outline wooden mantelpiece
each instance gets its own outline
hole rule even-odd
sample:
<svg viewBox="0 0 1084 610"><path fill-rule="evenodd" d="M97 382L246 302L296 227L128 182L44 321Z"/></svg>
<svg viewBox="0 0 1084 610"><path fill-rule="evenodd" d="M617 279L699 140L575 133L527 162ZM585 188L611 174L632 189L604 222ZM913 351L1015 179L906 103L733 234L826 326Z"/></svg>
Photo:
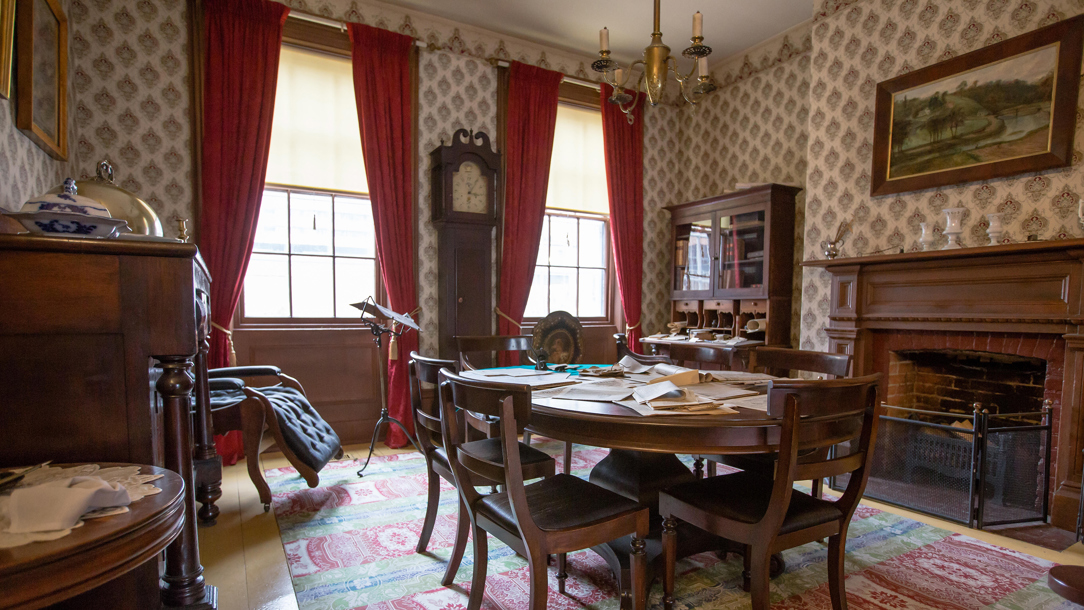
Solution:
<svg viewBox="0 0 1084 610"><path fill-rule="evenodd" d="M1033 356L1047 360L1047 397L1053 401L1054 444L1052 523L1065 529L1074 530L1080 495L1084 441L1084 268L1084 239L1077 239L803 262L803 267L822 268L831 275L829 325L826 329L830 351L854 355L854 375L863 375L887 368L887 351L902 345L917 349L955 348Z"/></svg>

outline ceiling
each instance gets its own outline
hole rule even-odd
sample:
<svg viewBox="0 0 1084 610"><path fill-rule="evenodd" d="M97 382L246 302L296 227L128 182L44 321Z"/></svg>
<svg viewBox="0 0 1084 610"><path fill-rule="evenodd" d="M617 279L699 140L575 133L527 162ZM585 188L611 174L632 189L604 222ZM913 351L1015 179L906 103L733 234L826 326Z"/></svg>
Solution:
<svg viewBox="0 0 1084 610"><path fill-rule="evenodd" d="M385 0L390 4L468 24L568 51L595 54L598 50L600 28L609 28L612 56L623 64L638 59L649 42L653 23L653 1L648 0ZM808 0L663 0L661 8L661 27L664 41L677 55L690 44L692 16L699 9L703 14L705 44L713 48L711 63L733 55L811 18L814 1Z"/></svg>

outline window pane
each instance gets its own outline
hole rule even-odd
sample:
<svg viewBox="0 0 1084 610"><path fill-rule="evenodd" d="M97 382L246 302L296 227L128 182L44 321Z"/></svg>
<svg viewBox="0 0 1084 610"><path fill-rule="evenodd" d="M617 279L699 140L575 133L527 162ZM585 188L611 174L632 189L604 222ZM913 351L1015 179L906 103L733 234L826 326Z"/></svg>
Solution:
<svg viewBox="0 0 1084 610"><path fill-rule="evenodd" d="M579 317L604 317L606 313L605 301L606 287L605 271L601 269L580 269L579 274Z"/></svg>
<svg viewBox="0 0 1084 610"><path fill-rule="evenodd" d="M361 142L353 84L352 65L350 59L283 45L279 57L279 68L266 181L288 185L368 193L361 147Z"/></svg>
<svg viewBox="0 0 1084 610"><path fill-rule="evenodd" d="M293 256L291 262L293 317L298 318L325 318L334 317L334 305L332 259L328 257Z"/></svg>
<svg viewBox="0 0 1084 610"><path fill-rule="evenodd" d="M287 195L284 191L264 190L253 248L253 252L288 253L289 236L288 231L288 210Z"/></svg>
<svg viewBox="0 0 1084 610"><path fill-rule="evenodd" d="M601 114L600 110L586 109L563 104L558 104L548 185L546 207L609 214L607 190Z"/></svg>
<svg viewBox="0 0 1084 610"><path fill-rule="evenodd" d="M549 216L545 215L543 220L540 244L537 261L537 265L547 265L549 260L549 251L550 247L549 240Z"/></svg>
<svg viewBox="0 0 1084 610"><path fill-rule="evenodd" d="M529 318L539 318L543 317L549 313L548 304L548 281L549 277L548 268L541 266L536 267L528 300L525 310L524 317Z"/></svg>
<svg viewBox="0 0 1084 610"><path fill-rule="evenodd" d="M580 238L580 266L602 268L606 267L606 222L599 220L581 219L579 224Z"/></svg>
<svg viewBox="0 0 1084 610"><path fill-rule="evenodd" d="M244 284L244 316L254 318L286 318L290 316L288 255L253 254L250 259Z"/></svg>
<svg viewBox="0 0 1084 610"><path fill-rule="evenodd" d="M550 312L561 310L566 311L574 316L578 316L577 297L577 269L550 267Z"/></svg>
<svg viewBox="0 0 1084 610"><path fill-rule="evenodd" d="M336 317L345 318L360 318L360 311L350 305L363 301L369 296L373 296L375 301L376 273L374 259L363 259L337 258L335 262L336 300Z"/></svg>
<svg viewBox="0 0 1084 610"><path fill-rule="evenodd" d="M577 251L577 219L559 216L551 216L550 221L551 242L550 265L576 266L578 262Z"/></svg>
<svg viewBox="0 0 1084 610"><path fill-rule="evenodd" d="M293 254L309 254L332 255L332 199L330 195L302 193L291 193L291 245Z"/></svg>
<svg viewBox="0 0 1084 610"><path fill-rule="evenodd" d="M375 230L370 200L359 198L336 196L335 201L335 254L341 256L357 256L375 258Z"/></svg>

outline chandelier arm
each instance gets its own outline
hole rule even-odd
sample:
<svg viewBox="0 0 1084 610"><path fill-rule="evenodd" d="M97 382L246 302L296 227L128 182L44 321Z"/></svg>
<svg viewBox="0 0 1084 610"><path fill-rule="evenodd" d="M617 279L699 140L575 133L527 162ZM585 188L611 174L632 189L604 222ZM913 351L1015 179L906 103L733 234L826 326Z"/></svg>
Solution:
<svg viewBox="0 0 1084 610"><path fill-rule="evenodd" d="M677 80L682 84L693 76L696 72L696 63L694 62L693 66L689 73L683 75L679 70L676 58L671 54L667 59L669 69L673 72Z"/></svg>

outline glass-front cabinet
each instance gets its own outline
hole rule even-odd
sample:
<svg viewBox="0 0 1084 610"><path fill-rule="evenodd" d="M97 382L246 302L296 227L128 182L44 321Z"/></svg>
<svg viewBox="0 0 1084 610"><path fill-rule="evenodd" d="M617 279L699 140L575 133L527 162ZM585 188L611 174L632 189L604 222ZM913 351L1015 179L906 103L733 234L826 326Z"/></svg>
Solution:
<svg viewBox="0 0 1084 610"><path fill-rule="evenodd" d="M799 188L775 184L767 184L719 196L667 207L672 215L672 321L686 321L690 328L718 329L725 334L740 335L772 345L789 345L790 338L794 245L794 210ZM751 325L749 330L745 327L754 319L764 322Z"/></svg>

